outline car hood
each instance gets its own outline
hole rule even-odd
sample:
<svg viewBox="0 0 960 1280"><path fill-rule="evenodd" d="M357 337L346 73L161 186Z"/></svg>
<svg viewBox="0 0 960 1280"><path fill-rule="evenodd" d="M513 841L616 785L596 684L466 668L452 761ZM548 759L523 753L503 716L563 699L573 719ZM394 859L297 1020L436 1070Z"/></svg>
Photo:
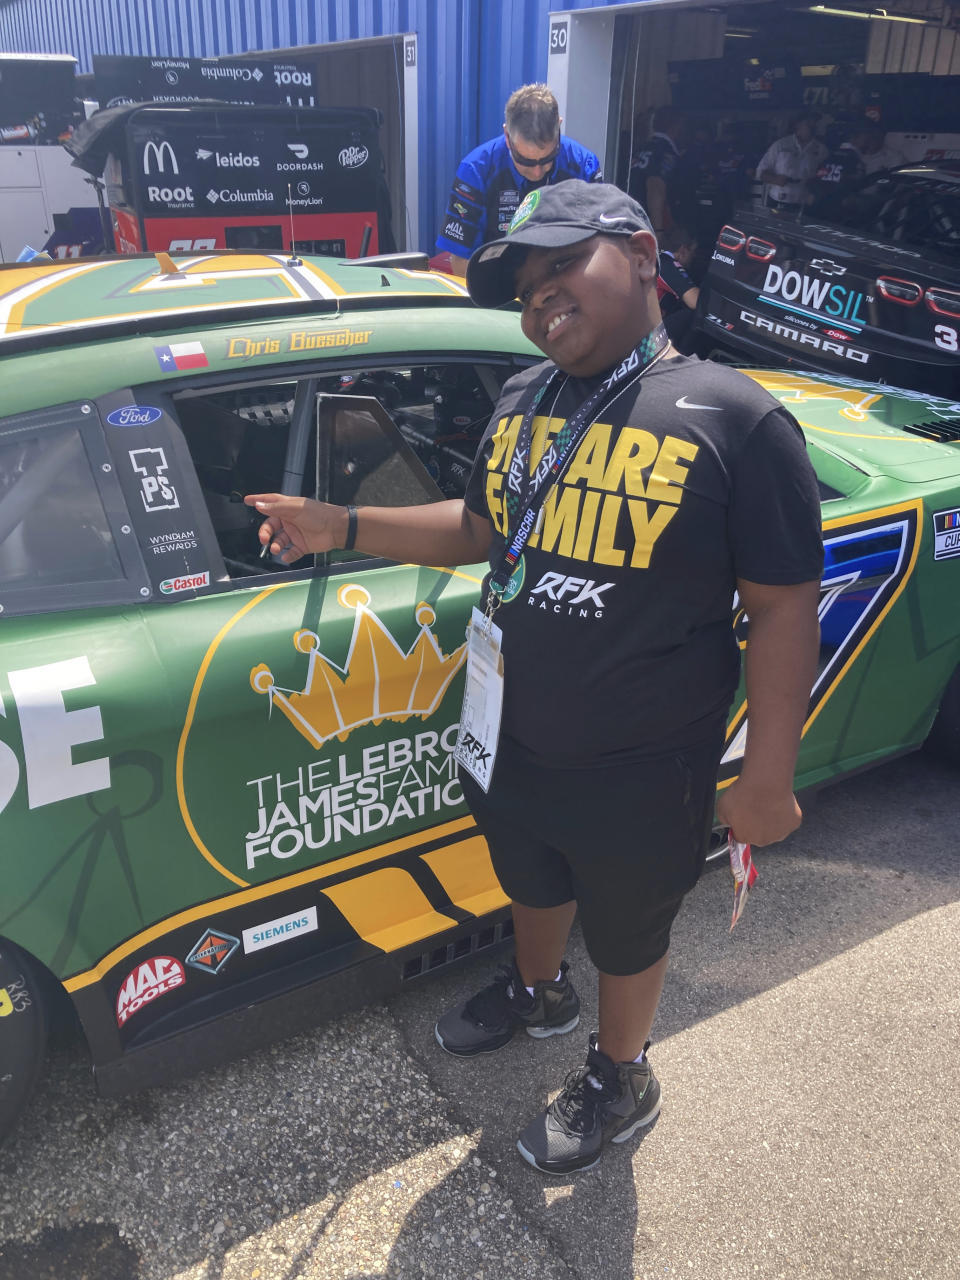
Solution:
<svg viewBox="0 0 960 1280"><path fill-rule="evenodd" d="M866 475L885 476L911 482L925 482L960 474L960 404L921 393L833 376L746 368L744 372L776 397L798 420L810 439Z"/></svg>

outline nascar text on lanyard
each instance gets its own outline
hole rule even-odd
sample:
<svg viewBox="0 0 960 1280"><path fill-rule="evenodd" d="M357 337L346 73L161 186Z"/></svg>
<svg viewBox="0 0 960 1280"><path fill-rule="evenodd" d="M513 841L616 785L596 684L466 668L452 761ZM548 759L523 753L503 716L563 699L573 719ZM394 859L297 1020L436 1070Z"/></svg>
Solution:
<svg viewBox="0 0 960 1280"><path fill-rule="evenodd" d="M475 608L467 635L468 643L464 700L454 757L486 792L491 780L499 736L503 691L502 630L492 621L517 564L541 514L548 490L561 477L591 425L612 395L639 378L664 354L670 342L663 324L658 325L575 411L545 450L532 476L528 473L534 417L560 370L554 369L537 390L523 417L506 479L507 543L499 564L489 575L485 613Z"/></svg>

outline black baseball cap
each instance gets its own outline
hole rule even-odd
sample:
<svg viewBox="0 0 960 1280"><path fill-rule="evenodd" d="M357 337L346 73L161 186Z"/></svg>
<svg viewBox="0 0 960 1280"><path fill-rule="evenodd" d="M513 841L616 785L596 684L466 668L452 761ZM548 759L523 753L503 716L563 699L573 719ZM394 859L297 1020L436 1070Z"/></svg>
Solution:
<svg viewBox="0 0 960 1280"><path fill-rule="evenodd" d="M516 211L506 235L477 249L469 259L466 277L469 294L480 306L495 307L511 301L515 296L515 274L528 248L555 248L573 244L600 234L629 236L638 231L654 232L649 217L638 202L614 185L571 179L538 188L528 194Z"/></svg>

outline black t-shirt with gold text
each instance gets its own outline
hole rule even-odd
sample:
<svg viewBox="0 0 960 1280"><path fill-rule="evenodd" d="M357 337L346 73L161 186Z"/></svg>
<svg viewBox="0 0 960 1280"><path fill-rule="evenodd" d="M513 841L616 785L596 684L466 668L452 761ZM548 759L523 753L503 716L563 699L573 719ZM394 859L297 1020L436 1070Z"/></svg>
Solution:
<svg viewBox="0 0 960 1280"><path fill-rule="evenodd" d="M559 481L547 492L540 531L531 536L495 618L503 633L505 680L502 731L537 758L558 764L603 765L692 745L712 733L727 711L738 680L739 658L731 612L737 577L765 585L790 585L817 579L822 569L819 493L800 429L788 412L752 380L730 368L680 356L660 362L602 406ZM465 498L469 509L492 520L491 565L500 564L505 534L504 482L524 411L548 366L541 363L507 381L478 453ZM534 419L530 466L535 468L549 439L597 384L557 376Z"/></svg>

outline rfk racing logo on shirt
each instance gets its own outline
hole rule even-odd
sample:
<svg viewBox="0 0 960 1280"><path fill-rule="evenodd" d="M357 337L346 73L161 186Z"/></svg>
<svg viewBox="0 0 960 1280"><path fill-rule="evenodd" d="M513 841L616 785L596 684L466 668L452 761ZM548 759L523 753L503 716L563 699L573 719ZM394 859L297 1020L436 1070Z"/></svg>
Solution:
<svg viewBox="0 0 960 1280"><path fill-rule="evenodd" d="M158 447L150 447L128 451L134 471L140 478L141 497L146 511L178 509L179 503L176 492L166 475L168 467L163 448Z"/></svg>
<svg viewBox="0 0 960 1280"><path fill-rule="evenodd" d="M614 582L598 583L594 580L548 571L542 575L538 583L529 593L528 604L558 614L582 618L590 617L603 618L605 602L602 595L614 587Z"/></svg>

